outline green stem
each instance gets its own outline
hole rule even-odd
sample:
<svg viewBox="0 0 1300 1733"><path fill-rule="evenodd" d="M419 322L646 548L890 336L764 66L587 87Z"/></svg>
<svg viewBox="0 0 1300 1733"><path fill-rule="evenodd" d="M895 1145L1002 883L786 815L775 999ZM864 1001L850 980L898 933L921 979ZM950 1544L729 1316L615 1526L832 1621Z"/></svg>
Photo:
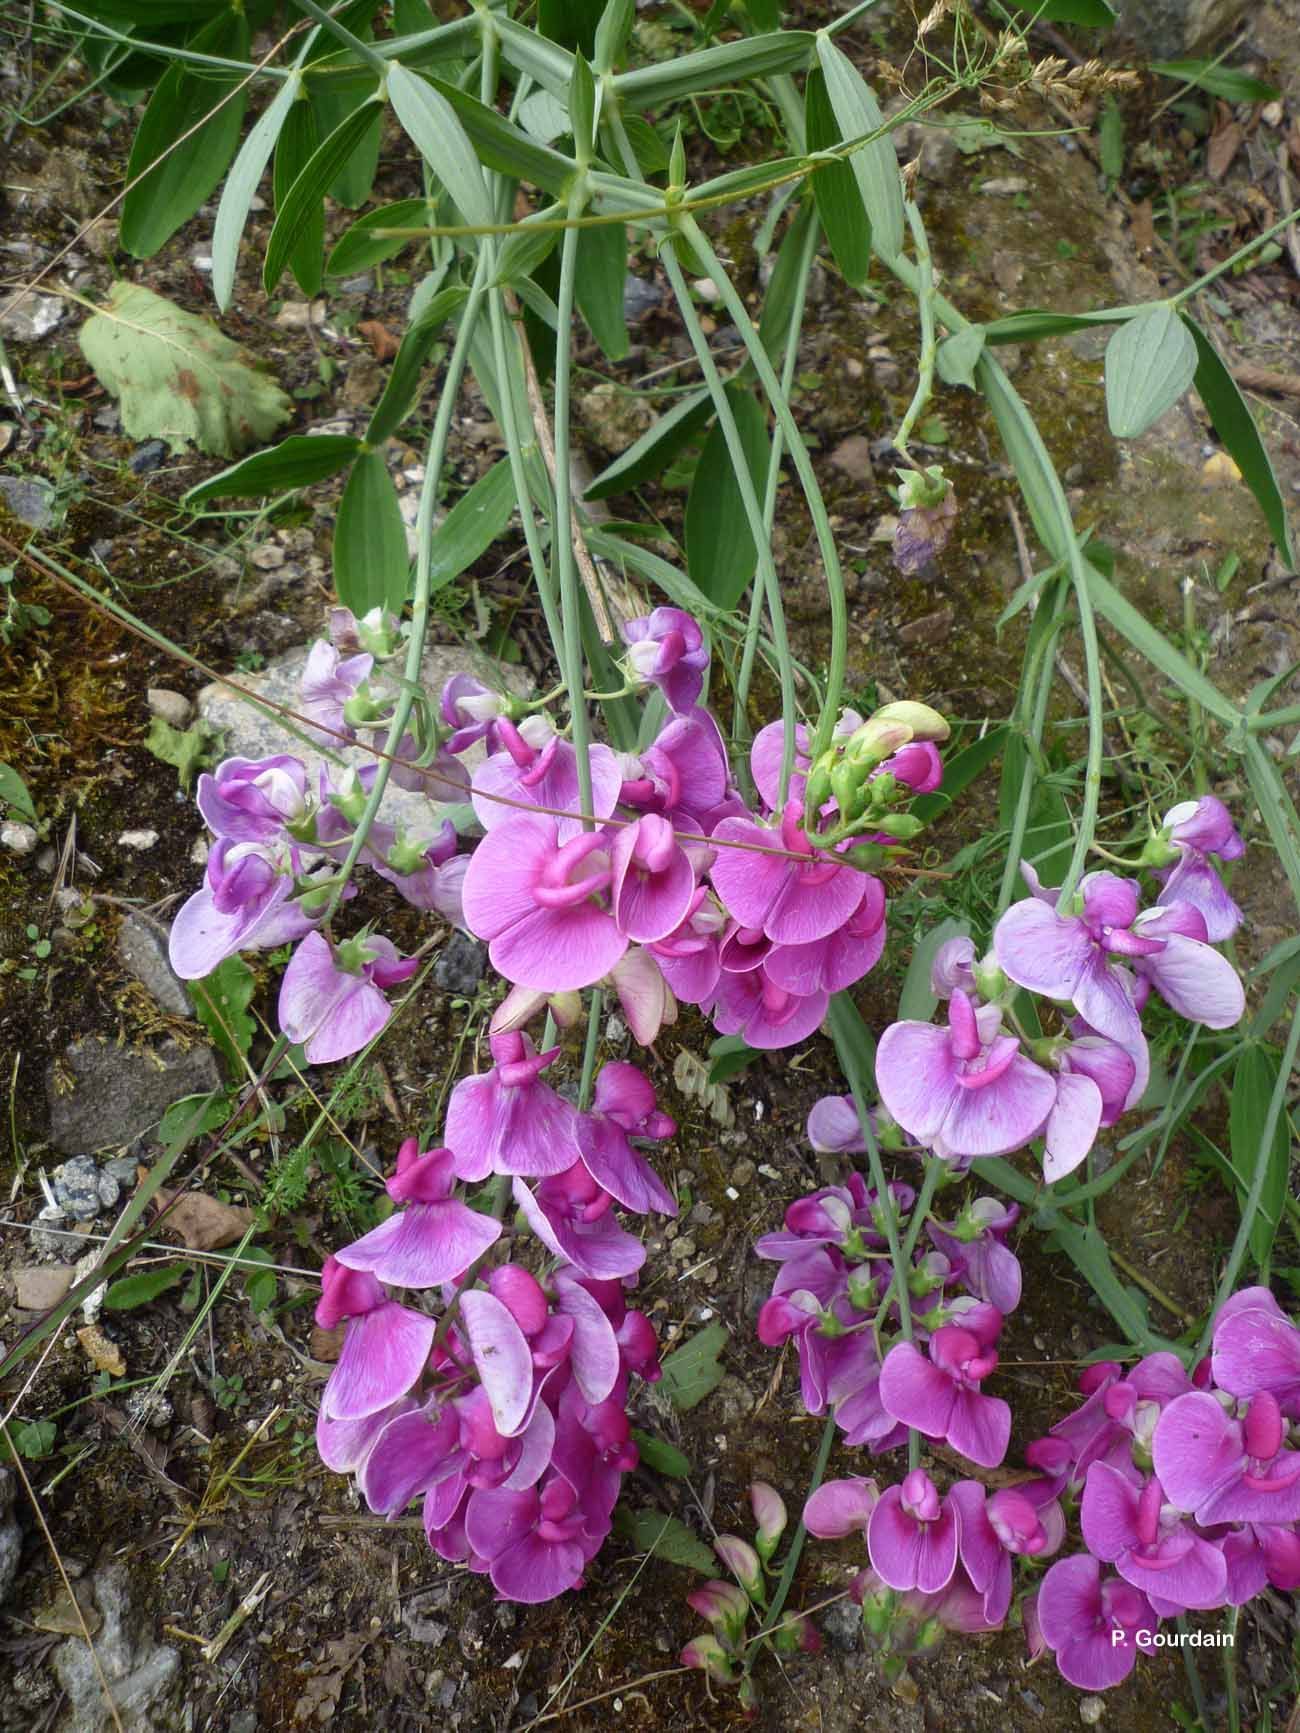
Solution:
<svg viewBox="0 0 1300 1733"><path fill-rule="evenodd" d="M578 1099L579 1112L586 1111L590 1102L594 1078L596 1060L599 1048L601 1016L603 1011L604 991L601 987L594 987L591 994Z"/></svg>
<svg viewBox="0 0 1300 1733"><path fill-rule="evenodd" d="M778 579L759 504L735 417L699 320L670 235L659 251L714 405L727 448L756 553L760 584L766 594L769 618L780 671L784 745L779 804L783 809L794 764L797 711L793 667Z"/></svg>
<svg viewBox="0 0 1300 1733"><path fill-rule="evenodd" d="M383 79L388 71L388 63L381 54L346 28L340 21L313 0L294 0L294 4L317 22Z"/></svg>
<svg viewBox="0 0 1300 1733"><path fill-rule="evenodd" d="M571 376L570 349L573 323L579 231L570 227L563 237L557 305L558 314L554 384L555 510L552 547L558 569L562 637L557 649L561 651L563 672L569 700L573 744L576 752L580 810L587 830L593 828L593 800L590 761L590 721L585 699L579 588L573 542L570 429ZM569 215L580 216L588 198L582 178L569 196Z"/></svg>
<svg viewBox="0 0 1300 1733"><path fill-rule="evenodd" d="M902 1249L904 1265L909 1268L934 1197L948 1170L945 1163L937 1157L926 1158L922 1188L917 1198Z"/></svg>
<svg viewBox="0 0 1300 1733"><path fill-rule="evenodd" d="M779 1625L781 1612L789 1595L807 1536L807 1531L802 1518L797 1524L775 1589L767 1608L764 1624L751 1647L746 1662L746 1672L750 1669L759 1652L759 1639L770 1634ZM825 1422L811 1479L805 1495L805 1506L822 1483L836 1436L835 1416L830 1415Z"/></svg>
<svg viewBox="0 0 1300 1733"><path fill-rule="evenodd" d="M934 310L934 284L932 260L925 228L916 205L908 199L905 209L916 252L916 265L919 281L918 302L921 336L918 379L914 394L894 441L897 450L906 456L912 430L931 398L938 343Z"/></svg>
<svg viewBox="0 0 1300 1733"><path fill-rule="evenodd" d="M1054 605L1040 644L1036 648L1041 661L1034 666L1029 665L1036 660L1027 649L1026 666L1022 672L1021 697L1033 691L1026 733L1031 747L1036 751L1041 741L1052 688L1052 666L1051 649L1064 606L1064 588L1054 585ZM1012 901L1019 878L1019 870L1036 778L1032 754L1027 756L1009 834L1006 858L994 918L995 925Z"/></svg>
<svg viewBox="0 0 1300 1733"><path fill-rule="evenodd" d="M1221 1307L1231 1295L1247 1252L1271 1165L1268 1159L1300 1048L1300 1001L1293 1014L1288 1041L1270 1100L1255 1159L1255 1166L1238 1229L1193 1363L1200 1360L1209 1349L1215 1319Z"/></svg>
<svg viewBox="0 0 1300 1733"><path fill-rule="evenodd" d="M1300 212L1293 211L1276 222L1185 288L1169 298L1169 304L1176 309L1290 226L1300 220Z"/></svg>

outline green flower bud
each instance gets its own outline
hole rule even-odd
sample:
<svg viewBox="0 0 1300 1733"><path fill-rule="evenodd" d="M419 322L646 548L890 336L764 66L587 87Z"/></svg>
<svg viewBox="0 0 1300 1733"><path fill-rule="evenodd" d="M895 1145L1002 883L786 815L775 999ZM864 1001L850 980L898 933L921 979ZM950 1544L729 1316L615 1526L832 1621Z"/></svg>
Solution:
<svg viewBox="0 0 1300 1733"><path fill-rule="evenodd" d="M871 723L900 724L910 728L910 738L922 741L942 742L949 738L950 728L944 717L930 706L917 701L903 700L889 703L877 710L870 719Z"/></svg>
<svg viewBox="0 0 1300 1733"><path fill-rule="evenodd" d="M925 829L924 821L908 813L885 814L877 823L877 829L884 834L903 842L911 841Z"/></svg>
<svg viewBox="0 0 1300 1733"><path fill-rule="evenodd" d="M1009 984L1007 978L991 953L981 961L975 964L972 972L977 989L981 996L990 1003L997 1002L1007 993Z"/></svg>

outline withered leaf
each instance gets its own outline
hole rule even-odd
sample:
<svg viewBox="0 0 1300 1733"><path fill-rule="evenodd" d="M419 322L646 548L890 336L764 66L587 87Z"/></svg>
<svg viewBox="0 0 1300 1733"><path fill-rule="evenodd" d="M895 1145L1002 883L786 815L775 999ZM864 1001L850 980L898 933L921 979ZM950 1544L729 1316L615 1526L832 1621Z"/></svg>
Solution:
<svg viewBox="0 0 1300 1733"><path fill-rule="evenodd" d="M209 1251L227 1246L240 1239L252 1224L253 1214L247 1207L228 1205L204 1193L186 1192L163 1214L159 1225L176 1234L187 1248L194 1251ZM161 1190L156 1194L161 1210L169 1203L171 1195Z"/></svg>

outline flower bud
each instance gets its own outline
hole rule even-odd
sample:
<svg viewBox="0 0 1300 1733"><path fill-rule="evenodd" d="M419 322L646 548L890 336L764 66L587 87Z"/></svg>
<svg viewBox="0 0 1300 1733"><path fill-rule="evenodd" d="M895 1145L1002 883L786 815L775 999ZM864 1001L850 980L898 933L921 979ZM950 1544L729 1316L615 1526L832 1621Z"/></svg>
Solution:
<svg viewBox="0 0 1300 1733"><path fill-rule="evenodd" d="M766 1564L776 1549L787 1524L787 1509L779 1493L768 1483L757 1481L750 1486L750 1501L757 1526L756 1549L762 1562Z"/></svg>
<svg viewBox="0 0 1300 1733"><path fill-rule="evenodd" d="M752 1546L739 1537L722 1534L714 1539L714 1550L725 1567L730 1570L750 1596L761 1596L763 1592L763 1573L758 1555Z"/></svg>
<svg viewBox="0 0 1300 1733"><path fill-rule="evenodd" d="M911 841L925 829L924 821L908 813L888 814L876 821L876 828L883 834L901 842Z"/></svg>
<svg viewBox="0 0 1300 1733"><path fill-rule="evenodd" d="M809 1619L803 1614L793 1616L779 1626L773 1635L773 1645L778 1653L789 1654L800 1652L817 1653L822 1647L821 1638Z"/></svg>
<svg viewBox="0 0 1300 1733"><path fill-rule="evenodd" d="M738 1648L750 1611L750 1602L743 1590L734 1584L714 1579L686 1595L687 1604L710 1624L726 1649L733 1651Z"/></svg>
<svg viewBox="0 0 1300 1733"><path fill-rule="evenodd" d="M911 700L900 700L886 704L873 713L870 723L902 725L909 730L908 740L940 742L946 741L950 734L949 724L941 714L926 704Z"/></svg>
<svg viewBox="0 0 1300 1733"><path fill-rule="evenodd" d="M978 992L985 1001L991 1003L999 1002L1008 990L1008 979L997 963L992 952L973 967L973 977Z"/></svg>
<svg viewBox="0 0 1300 1733"><path fill-rule="evenodd" d="M679 1658L683 1667L701 1669L707 1677L718 1683L734 1683L736 1676L730 1660L715 1636L705 1634L695 1638L684 1647Z"/></svg>
<svg viewBox="0 0 1300 1733"><path fill-rule="evenodd" d="M367 803L366 791L355 769L349 766L342 772L337 783L330 788L329 797L331 805L351 824L360 823Z"/></svg>

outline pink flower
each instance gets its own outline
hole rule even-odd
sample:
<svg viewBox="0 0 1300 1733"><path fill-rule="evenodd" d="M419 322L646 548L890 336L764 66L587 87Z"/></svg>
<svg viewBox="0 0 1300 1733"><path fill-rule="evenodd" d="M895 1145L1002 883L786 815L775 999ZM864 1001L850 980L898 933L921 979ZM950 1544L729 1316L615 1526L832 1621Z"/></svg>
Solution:
<svg viewBox="0 0 1300 1733"><path fill-rule="evenodd" d="M1154 1633L1160 1622L1145 1593L1111 1575L1102 1580L1102 1567L1095 1558L1085 1553L1055 1562L1046 1573L1037 1597L1036 1622L1043 1641L1054 1651L1059 1671L1068 1682L1088 1691L1104 1690L1122 1682L1134 1670L1140 1634Z"/></svg>
<svg viewBox="0 0 1300 1733"><path fill-rule="evenodd" d="M888 1586L901 1591L915 1589L932 1594L945 1588L957 1570L959 1518L949 1498L941 1500L935 1486L922 1469L910 1471L900 1486L888 1487L880 1496L869 1518L867 1537L872 1568Z"/></svg>
<svg viewBox="0 0 1300 1733"><path fill-rule="evenodd" d="M1300 1415L1300 1332L1282 1312L1269 1290L1258 1287L1241 1291L1220 1309L1214 1328L1212 1362L1214 1383L1235 1397L1246 1400L1265 1390L1277 1396L1282 1412L1293 1417Z"/></svg>
<svg viewBox="0 0 1300 1733"><path fill-rule="evenodd" d="M806 996L791 994L771 979L763 965L741 973L721 971L710 1010L716 1030L722 1034L741 1034L748 1045L761 1050L790 1046L805 1039L819 1028L828 1009L829 995L824 988Z"/></svg>
<svg viewBox="0 0 1300 1733"><path fill-rule="evenodd" d="M658 1213L675 1217L677 1204L649 1162L630 1145L630 1135L657 1142L673 1136L677 1128L672 1118L657 1109L654 1087L637 1067L615 1060L603 1066L597 1078L591 1113L578 1116L576 1135L581 1159L591 1178L625 1208L639 1214Z"/></svg>
<svg viewBox="0 0 1300 1733"><path fill-rule="evenodd" d="M271 843L282 839L286 825L299 823L307 815L306 770L300 760L289 755L276 755L257 760L234 757L225 760L212 772L199 776L195 800L206 823L215 834L239 842Z"/></svg>
<svg viewBox="0 0 1300 1733"><path fill-rule="evenodd" d="M495 1063L489 1071L461 1079L452 1091L444 1131L458 1177L474 1184L492 1173L543 1176L564 1172L577 1158L577 1116L571 1106L540 1081L540 1074L556 1058L559 1048L537 1055L529 1038L515 1031L491 1036L488 1043Z"/></svg>
<svg viewBox="0 0 1300 1733"><path fill-rule="evenodd" d="M870 1520L881 1496L875 1480L856 1477L825 1481L805 1503L802 1520L810 1533L821 1539L839 1539L855 1533L866 1535Z"/></svg>
<svg viewBox="0 0 1300 1733"><path fill-rule="evenodd" d="M997 1351L983 1345L975 1335L957 1325L943 1325L928 1341L929 1359L911 1342L897 1342L886 1356L881 1369L880 1391L885 1410L899 1423L913 1427L932 1439L941 1439L974 1462L992 1469L1004 1459L1010 1434L1011 1410L1004 1400L984 1395L978 1386L997 1367Z"/></svg>
<svg viewBox="0 0 1300 1733"><path fill-rule="evenodd" d="M1300 1519L1300 1453L1283 1448L1286 1430L1276 1396L1263 1390L1248 1400L1243 1420L1235 1419L1212 1394L1197 1391L1177 1398L1166 1407L1155 1427L1153 1450L1154 1470L1170 1501L1181 1510L1191 1513L1202 1529L1223 1523L1291 1524Z"/></svg>
<svg viewBox="0 0 1300 1733"><path fill-rule="evenodd" d="M1127 1582L1176 1609L1220 1607L1225 1599L1226 1567L1221 1551L1195 1532L1183 1513L1168 1505L1160 1481L1153 1476L1138 1488L1120 1471L1103 1462L1094 1462L1088 1472L1080 1511L1084 1542L1097 1558L1112 1563Z"/></svg>
<svg viewBox="0 0 1300 1733"><path fill-rule="evenodd" d="M619 1227L612 1210L613 1197L593 1180L580 1161L560 1175L542 1179L534 1193L517 1177L513 1184L514 1199L533 1231L548 1249L586 1275L601 1279L619 1279L634 1275L645 1261L645 1249L639 1240Z"/></svg>
<svg viewBox="0 0 1300 1733"><path fill-rule="evenodd" d="M760 929L775 945L801 945L824 938L844 927L867 895L867 877L828 853L814 849L801 827L799 807L791 800L781 825L774 829L747 818L725 818L713 833L717 844L742 844L747 846L720 846L710 874L715 888L727 910L742 926Z"/></svg>
<svg viewBox="0 0 1300 1733"><path fill-rule="evenodd" d="M686 852L677 841L671 825L662 816L647 814L632 824L619 828L609 843L609 858L612 866L611 911L619 930L632 940L647 944L668 937L686 918L696 893L695 875Z"/></svg>
<svg viewBox="0 0 1300 1733"><path fill-rule="evenodd" d="M182 981L204 979L227 958L245 949L264 949L293 941L311 932L317 918L306 914L295 898L295 854L287 847L220 837L209 854L203 886L186 901L174 918L169 939L169 957L173 970Z"/></svg>
<svg viewBox="0 0 1300 1733"><path fill-rule="evenodd" d="M361 1050L384 1029L392 1012L383 991L410 978L419 965L415 959L402 959L390 941L378 935L362 935L334 949L321 934L312 932L302 940L284 972L278 1003L280 1028L290 1041L303 1044L308 1063L319 1064L346 1058Z"/></svg>
<svg viewBox="0 0 1300 1733"><path fill-rule="evenodd" d="M517 820L516 808L496 796L572 815L548 820L561 843L581 835L584 827L579 812L579 786L576 749L554 733L544 717L531 717L519 727L501 717L495 727L504 747L480 764L471 778L471 800L480 822L487 833ZM616 755L602 743L593 743L589 749L594 815L597 821L611 816L618 799L623 778Z"/></svg>
<svg viewBox="0 0 1300 1733"><path fill-rule="evenodd" d="M380 1280L398 1287L431 1288L459 1276L495 1243L502 1231L498 1220L472 1209L452 1195L455 1183L454 1158L446 1148L420 1154L416 1137L404 1140L398 1152L396 1174L386 1182L390 1197L408 1207L389 1216L374 1229L336 1255L339 1262L350 1269L370 1271Z"/></svg>
<svg viewBox="0 0 1300 1733"><path fill-rule="evenodd" d="M475 936L488 941L492 965L510 981L547 993L586 987L611 971L629 945L606 906L605 896L612 879L608 839L600 832L570 834L565 842L554 818L514 814L496 823L475 849L462 889L465 924Z"/></svg>
<svg viewBox="0 0 1300 1733"><path fill-rule="evenodd" d="M553 1473L539 1486L520 1491L484 1490L472 1492L465 1513L465 1536L475 1554L486 1560L493 1585L503 1598L531 1605L546 1601L580 1584L587 1557L583 1545L585 1523L577 1491L561 1475Z"/></svg>
<svg viewBox="0 0 1300 1733"><path fill-rule="evenodd" d="M347 1319L343 1348L322 1394L322 1411L334 1421L362 1421L404 1398L423 1374L432 1346L436 1327L434 1319L390 1301L372 1273L349 1270L329 1256L322 1270L322 1293L315 1312L316 1323L327 1331Z"/></svg>
<svg viewBox="0 0 1300 1733"><path fill-rule="evenodd" d="M661 690L671 710L683 715L694 708L702 690L704 673L709 664L709 654L697 621L684 611L669 607L658 607L647 616L625 622L620 629L629 649L626 660L631 670L643 680L654 684Z"/></svg>
<svg viewBox="0 0 1300 1733"><path fill-rule="evenodd" d="M301 675L299 709L316 726L310 730L314 737L328 744L335 743L340 735L355 739L355 729L345 721L344 707L370 675L374 666L374 655L360 653L341 660L338 650L325 639L313 644Z"/></svg>
<svg viewBox="0 0 1300 1733"><path fill-rule="evenodd" d="M1224 886L1209 857L1230 861L1240 858L1246 849L1227 809L1215 796L1205 795L1198 800L1179 803L1165 814L1162 828L1168 851L1164 858L1176 855L1176 865L1155 874L1163 886L1157 900L1161 906L1181 902L1193 905L1204 918L1207 941L1218 944L1232 937L1242 919L1242 912Z"/></svg>
<svg viewBox="0 0 1300 1733"><path fill-rule="evenodd" d="M884 887L876 877L863 875L865 891L860 905L839 930L823 938L799 944L773 946L763 962L769 979L782 989L801 997L824 991L832 994L853 985L873 968L883 952L886 939Z"/></svg>

